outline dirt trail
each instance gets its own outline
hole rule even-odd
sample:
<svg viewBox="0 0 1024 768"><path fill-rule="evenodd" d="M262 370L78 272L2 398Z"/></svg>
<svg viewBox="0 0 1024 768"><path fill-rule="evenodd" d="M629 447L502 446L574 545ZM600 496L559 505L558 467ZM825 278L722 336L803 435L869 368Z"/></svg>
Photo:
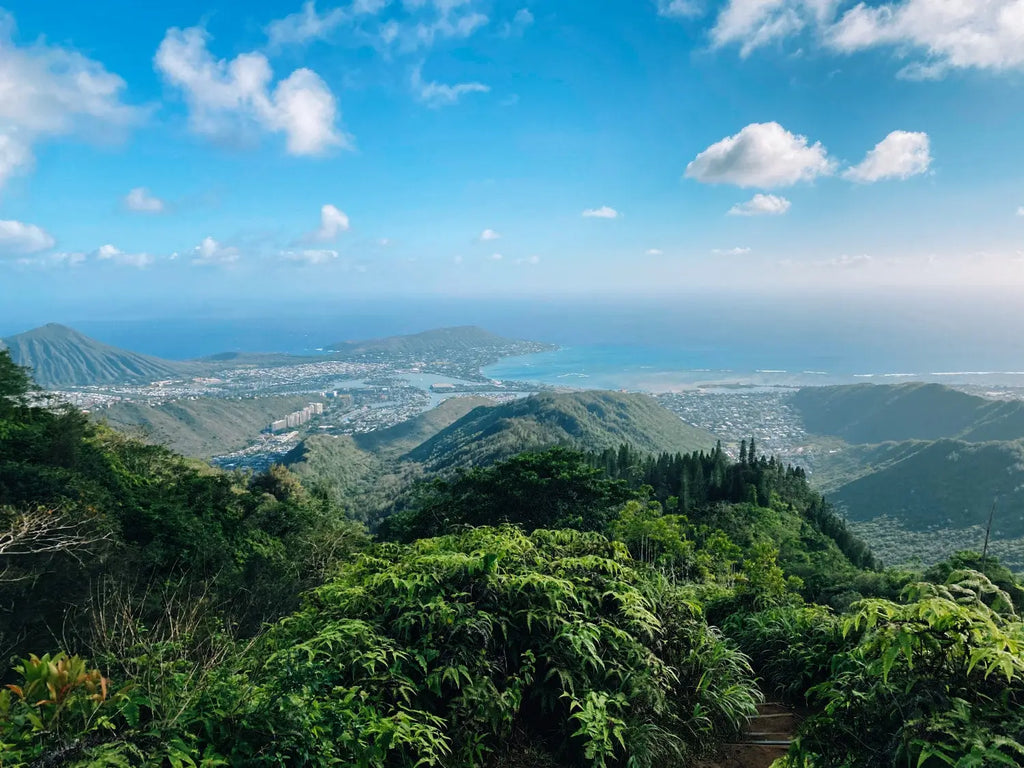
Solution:
<svg viewBox="0 0 1024 768"><path fill-rule="evenodd" d="M722 758L715 762L705 764L700 768L769 768L773 761L785 755L795 734L798 723L798 717L794 710L778 703L766 703L758 706L758 714L749 720L747 728L735 742L724 745Z"/></svg>

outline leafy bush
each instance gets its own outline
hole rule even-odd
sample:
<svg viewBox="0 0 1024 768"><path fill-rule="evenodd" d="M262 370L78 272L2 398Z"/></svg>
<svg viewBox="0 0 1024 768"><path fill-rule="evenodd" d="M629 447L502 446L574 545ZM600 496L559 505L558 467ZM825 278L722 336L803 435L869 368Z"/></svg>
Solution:
<svg viewBox="0 0 1024 768"><path fill-rule="evenodd" d="M751 657L754 668L761 677L765 692L778 695L785 701L799 705L806 704L805 696L812 687L826 681L829 677L833 657L847 647L840 620L826 607L811 605L785 605L754 613L736 613L729 617L724 624L726 635Z"/></svg>
<svg viewBox="0 0 1024 768"><path fill-rule="evenodd" d="M875 768L887 766L973 766L1018 765L1024 762L1024 626L1014 611L1011 597L978 571L952 571L946 584L918 583L905 588L902 602L873 599L860 602L857 612L843 621L844 634L859 638L852 648L835 656L831 678L811 690L819 712L808 720L788 759L788 766Z"/></svg>
<svg viewBox="0 0 1024 768"><path fill-rule="evenodd" d="M261 764L320 765L335 761L364 765L478 765L489 761L507 742L529 743L571 764L644 766L706 753L721 737L739 728L757 701L748 663L701 620L699 610L663 580L633 566L623 548L596 534L539 530L529 536L514 528L480 529L402 547L388 545L344 568L336 580L308 595L306 607L271 630L265 643L266 661L256 674L261 690L237 724L236 738L223 747L231 760Z"/></svg>

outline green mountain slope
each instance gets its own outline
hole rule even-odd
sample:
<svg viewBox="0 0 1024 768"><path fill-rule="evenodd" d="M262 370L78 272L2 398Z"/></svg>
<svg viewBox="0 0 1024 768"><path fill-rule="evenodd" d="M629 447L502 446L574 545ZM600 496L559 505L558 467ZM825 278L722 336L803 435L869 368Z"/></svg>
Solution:
<svg viewBox="0 0 1024 768"><path fill-rule="evenodd" d="M1006 514L1000 516L995 532L1000 537L1024 537L1024 442L969 443L952 439L929 442L894 446L890 449L897 458L884 466L836 489L830 496L854 520L867 520L883 515L900 519L910 530L926 530L939 527L961 528L986 523L994 498L999 497Z"/></svg>
<svg viewBox="0 0 1024 768"><path fill-rule="evenodd" d="M389 428L355 435L355 443L360 449L388 456L399 456L410 451L466 415L477 407L494 405L493 401L480 397L451 397L434 408L406 421Z"/></svg>
<svg viewBox="0 0 1024 768"><path fill-rule="evenodd" d="M205 459L242 448L254 440L260 431L272 421L305 406L309 401L309 396L277 396L235 400L212 398L174 401L151 407L143 403L120 403L98 412L97 417L116 429L140 437L148 442L163 445L183 455Z"/></svg>
<svg viewBox="0 0 1024 768"><path fill-rule="evenodd" d="M1024 438L1024 401L997 401L971 395L936 384L909 383L897 385L861 385L803 388L793 395L791 403L799 412L808 431L815 434L837 436L851 443L878 443L893 441L958 438L972 442L999 440L1015 440Z"/></svg>
<svg viewBox="0 0 1024 768"><path fill-rule="evenodd" d="M709 433L689 425L645 395L590 391L568 394L542 394L498 406L478 408L408 453L406 458L437 468L489 464L525 450L533 450L558 445L571 445L596 450L628 443L642 451L658 451L685 452L713 447L717 439Z"/></svg>
<svg viewBox="0 0 1024 768"><path fill-rule="evenodd" d="M467 354L497 358L504 355L521 354L552 348L552 346L535 342L508 339L474 326L461 326L430 330L416 334L361 341L349 341L336 343L330 348L348 357L364 357L369 358L384 356L404 358L452 360Z"/></svg>
<svg viewBox="0 0 1024 768"><path fill-rule="evenodd" d="M15 362L31 369L31 374L36 383L45 388L54 388L128 382L146 382L180 377L191 372L193 368L188 364L165 360L120 349L92 339L68 327L56 324L49 324L3 340Z"/></svg>

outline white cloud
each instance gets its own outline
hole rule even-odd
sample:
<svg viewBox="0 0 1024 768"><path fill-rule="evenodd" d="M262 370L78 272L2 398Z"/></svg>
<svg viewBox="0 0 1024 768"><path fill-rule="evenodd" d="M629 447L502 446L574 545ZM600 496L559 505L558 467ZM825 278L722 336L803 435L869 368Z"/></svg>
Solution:
<svg viewBox="0 0 1024 768"><path fill-rule="evenodd" d="M143 252L137 253L126 253L110 244L106 244L97 249L95 255L98 260L105 261L110 261L118 265L135 267L141 269L149 266L156 260L152 255Z"/></svg>
<svg viewBox="0 0 1024 768"><path fill-rule="evenodd" d="M647 250L646 250L645 254L649 256L659 256L664 255L664 251L660 249L656 248L652 248Z"/></svg>
<svg viewBox="0 0 1024 768"><path fill-rule="evenodd" d="M535 19L531 11L527 8L521 8L514 16L510 22L506 22L501 31L502 35L508 37L522 35L528 27L534 23Z"/></svg>
<svg viewBox="0 0 1024 768"><path fill-rule="evenodd" d="M470 93L486 93L491 90L489 86L476 82L472 82L453 84L444 84L436 82L425 82L422 77L422 64L413 68L411 79L413 92L418 100L430 107L434 108L456 104L463 95Z"/></svg>
<svg viewBox="0 0 1024 768"><path fill-rule="evenodd" d="M501 234L492 229L487 228L480 234L479 239L480 241L485 242L497 240L501 238Z"/></svg>
<svg viewBox="0 0 1024 768"><path fill-rule="evenodd" d="M337 251L328 249L304 249L306 250L283 252L282 256L285 260L310 265L320 265L332 262L337 259L339 255Z"/></svg>
<svg viewBox="0 0 1024 768"><path fill-rule="evenodd" d="M86 254L79 252L57 252L46 257L47 262L57 265L64 265L72 267L76 266L86 261Z"/></svg>
<svg viewBox="0 0 1024 768"><path fill-rule="evenodd" d="M618 218L621 214L616 210L608 206L604 206L594 209L587 209L582 212L582 217L587 218L614 219Z"/></svg>
<svg viewBox="0 0 1024 768"><path fill-rule="evenodd" d="M327 203L321 207L321 222L319 228L314 232L307 235L305 239L312 242L330 242L336 239L341 234L350 230L350 220L346 214L333 205Z"/></svg>
<svg viewBox="0 0 1024 768"><path fill-rule="evenodd" d="M718 16L714 27L711 31L712 44L715 48L739 42L741 57L745 57L758 48L799 32L810 25L819 26L830 21L834 16L839 0L729 0Z"/></svg>
<svg viewBox="0 0 1024 768"><path fill-rule="evenodd" d="M147 110L126 105L120 101L126 84L119 76L106 70L103 65L72 50L47 44L42 39L28 46L17 46L13 39L15 28L14 17L0 8L0 187L12 176L29 170L33 163L33 145L48 137L76 134L104 141L116 138L128 127L141 121Z"/></svg>
<svg viewBox="0 0 1024 768"><path fill-rule="evenodd" d="M30 146L22 141L8 134L0 133L0 188L12 176L18 173L27 171L32 165L34 160Z"/></svg>
<svg viewBox="0 0 1024 768"><path fill-rule="evenodd" d="M828 158L825 147L819 142L810 145L806 137L791 133L776 122L748 124L737 134L723 139L704 150L687 166L685 176L704 183L724 183L744 187L784 187L833 173L836 164Z"/></svg>
<svg viewBox="0 0 1024 768"><path fill-rule="evenodd" d="M213 238L208 236L197 246L193 250L193 256L192 263L198 265L225 265L232 264L238 261L240 256L238 249L232 246L224 246Z"/></svg>
<svg viewBox="0 0 1024 768"><path fill-rule="evenodd" d="M524 258L519 258L514 262L518 265L534 265L539 264L541 260L540 256L536 255L531 255Z"/></svg>
<svg viewBox="0 0 1024 768"><path fill-rule="evenodd" d="M658 14L664 17L674 18L689 17L699 15L702 11L700 4L695 0L655 0Z"/></svg>
<svg viewBox="0 0 1024 768"><path fill-rule="evenodd" d="M809 31L817 41L838 52L849 53L882 46L893 48L901 59L916 50L924 59L906 64L897 74L908 79L936 79L952 69L978 69L1001 71L1024 68L1024 6L1020 0L893 0L881 3L853 2L845 3L838 0L729 0L719 14L710 35L714 48L739 43L741 56L748 56L753 50L773 42ZM853 5L838 17L839 5Z"/></svg>
<svg viewBox="0 0 1024 768"><path fill-rule="evenodd" d="M849 169L843 174L844 178L857 182L870 183L885 179L904 179L925 173L931 165L930 142L928 134L921 132L893 131L874 147L861 163Z"/></svg>
<svg viewBox="0 0 1024 768"><path fill-rule="evenodd" d="M791 208L791 203L787 198L771 194L758 193L754 195L752 199L743 203L734 205L729 211L730 215L752 216L761 215L783 215Z"/></svg>
<svg viewBox="0 0 1024 768"><path fill-rule="evenodd" d="M56 252L28 257L23 257L16 259L15 263L20 266L42 268L74 268L86 261L87 254L79 252Z"/></svg>
<svg viewBox="0 0 1024 768"><path fill-rule="evenodd" d="M416 24L411 33L405 39L405 47L412 49L420 47L428 48L434 45L436 39L464 39L472 36L475 32L488 24L490 19L485 15L477 12L470 12L460 15L454 15L450 9L440 11L440 16L433 22Z"/></svg>
<svg viewBox="0 0 1024 768"><path fill-rule="evenodd" d="M159 213L164 211L165 207L165 203L160 199L152 195L149 190L143 187L138 187L131 190L125 197L123 202L126 208L132 211L150 213Z"/></svg>
<svg viewBox="0 0 1024 768"><path fill-rule="evenodd" d="M278 48L288 45L301 45L314 40L325 40L348 19L346 12L339 7L328 10L321 14L317 12L315 0L307 0L299 11L270 23L266 29L269 44L271 48Z"/></svg>
<svg viewBox="0 0 1024 768"><path fill-rule="evenodd" d="M499 253L493 253L490 258L495 261L499 261L503 259L504 258L503 254Z"/></svg>
<svg viewBox="0 0 1024 768"><path fill-rule="evenodd" d="M751 252L751 248L747 247L736 247L728 249L714 249L710 252L714 255L729 256L738 256L747 254Z"/></svg>
<svg viewBox="0 0 1024 768"><path fill-rule="evenodd" d="M24 255L33 254L54 247L55 239L43 229L35 225L13 220L0 220L0 255Z"/></svg>
<svg viewBox="0 0 1024 768"><path fill-rule="evenodd" d="M1017 209L1016 215L1019 217L1024 217L1024 206L1019 206Z"/></svg>
<svg viewBox="0 0 1024 768"><path fill-rule="evenodd" d="M872 257L866 254L852 255L844 254L835 258L820 261L810 262L811 266L816 266L820 267L846 269L864 267L871 264L874 261Z"/></svg>
<svg viewBox="0 0 1024 768"><path fill-rule="evenodd" d="M902 71L904 75L916 78L941 76L946 70L974 68L1000 71L1024 67L1024 4L1019 0L903 0L872 6L861 2L846 12L839 21L827 30L827 43L839 51L851 52L877 46L894 46L900 48L919 48L927 57L926 63L913 63Z"/></svg>
<svg viewBox="0 0 1024 768"><path fill-rule="evenodd" d="M181 90L188 105L190 126L195 133L224 140L258 130L285 134L287 151L294 155L314 155L323 153L332 147L349 147L350 139L337 129L338 111L334 96L321 78L310 69L298 68L271 90L273 75L268 60L261 52L241 53L230 61L214 58L207 49L209 34L199 26L183 30L174 27L168 30L156 53L154 64L168 84Z"/></svg>

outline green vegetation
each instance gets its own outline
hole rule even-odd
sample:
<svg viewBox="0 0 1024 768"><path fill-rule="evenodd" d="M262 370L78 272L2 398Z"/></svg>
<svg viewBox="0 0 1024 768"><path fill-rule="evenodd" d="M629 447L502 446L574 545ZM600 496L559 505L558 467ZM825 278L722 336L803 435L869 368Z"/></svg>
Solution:
<svg viewBox="0 0 1024 768"><path fill-rule="evenodd" d="M542 394L494 407L478 408L408 453L405 458L424 463L433 470L489 464L527 450L534 450L557 445L581 447L590 451L628 443L643 451L690 451L713 447L717 439L708 433L688 425L656 403L652 398L642 395L588 391L568 394Z"/></svg>
<svg viewBox="0 0 1024 768"><path fill-rule="evenodd" d="M192 372L192 367L188 364L165 360L119 349L87 337L67 327L56 324L48 325L1 340L14 362L29 368L36 383L49 389L73 386L128 382L145 382L179 378Z"/></svg>
<svg viewBox="0 0 1024 768"><path fill-rule="evenodd" d="M509 766L624 768L630 766L713 765L720 745L735 738L766 694L804 707L808 714L784 763L792 768L1024 765L1024 588L996 558L964 553L924 571L884 570L803 477L745 441L735 462L717 446L662 454L618 444L514 452L497 463L434 474L408 464L408 476L348 438L310 438L297 452L292 467L254 476L228 475L119 435L41 397L6 353L0 353L0 644L13 662L0 690L0 765L26 766L363 766L370 768ZM626 425L632 399L583 399L609 416L606 437ZM479 437L479 456L501 455L513 445L507 425ZM374 521L387 511L374 542L352 518ZM371 513L363 503L376 493L382 505ZM453 455L465 458L469 443L455 442Z"/></svg>
<svg viewBox="0 0 1024 768"><path fill-rule="evenodd" d="M98 622L109 608L118 631L125 631L124 622L156 620L171 601L197 601L218 608L219 618L245 632L255 632L265 620L296 607L298 591L318 580L325 552L340 551L360 538L358 527L339 516L324 500L313 496L284 468L252 479L228 476L159 448L132 441L94 424L72 408L40 405L24 371L14 365L6 352L0 352L0 527L0 598L6 610L0 615L0 647L5 654L51 643L55 627L80 635L84 648L95 649L105 631Z"/></svg>
<svg viewBox="0 0 1024 768"><path fill-rule="evenodd" d="M968 545L982 548L989 516L995 501L996 513L991 533L991 548L1013 567L1024 570L1024 517L1019 513L1024 491L1024 402L990 400L932 384L866 385L802 389L791 398L809 431L828 436L821 446L829 451L816 468L813 480L887 564L933 563Z"/></svg>
<svg viewBox="0 0 1024 768"><path fill-rule="evenodd" d="M494 402L483 397L468 396L449 398L434 408L408 420L389 428L361 434L355 436L356 443L361 449L394 458L407 453L479 407L492 407Z"/></svg>
<svg viewBox="0 0 1024 768"><path fill-rule="evenodd" d="M424 361L457 359L468 355L482 360L493 361L509 354L524 354L552 349L552 345L515 340L502 337L475 326L460 326L432 330L409 335L403 335L365 341L349 341L334 343L330 348L349 358L374 358L382 356L413 359Z"/></svg>
<svg viewBox="0 0 1024 768"><path fill-rule="evenodd" d="M172 401L153 406L142 403L119 403L97 412L96 416L111 427L149 442L161 445L186 456L208 459L215 455L238 450L251 443L271 421L302 408L311 401L308 396L274 396L238 399L202 398Z"/></svg>
<svg viewBox="0 0 1024 768"><path fill-rule="evenodd" d="M1024 401L997 401L971 395L936 384L909 383L897 385L864 385L802 388L790 400L800 414L807 430L813 434L835 436L853 444L871 444L912 440L960 439L969 442L1024 439Z"/></svg>

